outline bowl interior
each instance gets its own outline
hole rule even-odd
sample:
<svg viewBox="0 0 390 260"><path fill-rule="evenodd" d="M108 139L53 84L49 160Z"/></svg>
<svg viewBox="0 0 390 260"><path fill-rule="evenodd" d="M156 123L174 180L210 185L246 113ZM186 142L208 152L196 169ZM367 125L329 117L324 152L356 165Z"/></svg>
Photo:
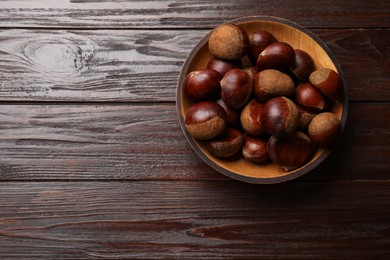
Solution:
<svg viewBox="0 0 390 260"><path fill-rule="evenodd" d="M188 57L183 67L179 77L177 95L177 106L180 124L183 131L188 141L197 154L209 165L220 172L232 178L247 182L258 183L275 183L293 179L302 175L313 169L327 157L330 153L331 149L318 149L310 162L300 168L287 172L277 165L272 163L264 164L256 164L249 161L240 156L227 159L220 159L213 156L208 152L203 142L199 142L193 139L186 129L184 121L186 112L193 102L186 97L182 90L182 84L185 76L192 71L206 68L208 61L213 57L208 50L207 43L210 33L198 43ZM230 21L230 22L238 25L250 35L257 30L265 30L271 33L280 41L288 43L295 49L300 49L305 51L310 54L314 61L316 68L329 68L338 72L343 81L344 94L342 103L336 103L330 110L338 116L342 123L342 129L344 128L346 119L347 96L345 79L339 65L326 45L318 38L306 29L290 21L273 17L246 17ZM250 62L244 58L243 63Z"/></svg>

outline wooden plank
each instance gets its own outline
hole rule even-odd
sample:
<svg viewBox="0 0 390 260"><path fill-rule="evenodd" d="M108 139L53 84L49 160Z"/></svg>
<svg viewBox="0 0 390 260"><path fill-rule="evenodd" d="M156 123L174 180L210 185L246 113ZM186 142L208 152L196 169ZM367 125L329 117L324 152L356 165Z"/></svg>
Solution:
<svg viewBox="0 0 390 260"><path fill-rule="evenodd" d="M180 129L175 106L171 104L121 105L36 105L2 104L0 108L0 180L103 180L124 179L128 180L163 179L220 179L225 177L207 166L188 145ZM369 180L389 180L390 159L390 121L385 119L390 118L390 104L352 104L349 109L349 120L341 142L331 157L317 169L303 178L303 180L323 180L346 179Z"/></svg>
<svg viewBox="0 0 390 260"><path fill-rule="evenodd" d="M390 27L389 1L383 0L378 0L374 3L365 1L346 1L328 0L324 1L302 0L292 2L287 0L275 1L237 0L219 1L204 0L180 1L176 0L156 1L83 1L76 0L70 1L59 1L41 0L19 1L5 0L0 2L0 27L13 27L76 28L158 28L164 27L169 28L212 28L218 24L241 16L266 15L283 17L300 23L307 27L326 28L336 28L355 27L359 28Z"/></svg>
<svg viewBox="0 0 390 260"><path fill-rule="evenodd" d="M175 101L175 93L177 80L182 64L193 47L208 31L200 30L172 30L140 31L131 30L117 31L107 30L89 31L17 30L1 30L0 35L0 101L86 101L90 102L103 101L135 102L164 101ZM388 56L390 58L390 30L314 30L329 46L339 61L347 79L351 100L390 101L389 84L390 80Z"/></svg>
<svg viewBox="0 0 390 260"><path fill-rule="evenodd" d="M298 182L260 187L232 181L170 181L158 181L146 182L0 182L0 258L37 258L41 259L66 258L74 259L99 257L112 259L119 258L133 259L138 258L177 258L186 259L233 258L258 259L275 257L282 258L314 259L344 258L385 259L390 253L390 220L390 185L388 181L360 182L350 181L302 183Z"/></svg>

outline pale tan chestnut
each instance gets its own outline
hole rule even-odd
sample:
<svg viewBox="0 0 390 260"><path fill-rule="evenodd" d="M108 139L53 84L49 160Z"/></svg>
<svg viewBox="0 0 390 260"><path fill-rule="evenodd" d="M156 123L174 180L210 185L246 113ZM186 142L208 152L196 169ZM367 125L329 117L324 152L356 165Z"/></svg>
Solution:
<svg viewBox="0 0 390 260"><path fill-rule="evenodd" d="M249 48L249 40L248 36L245 31L235 24L223 24L215 28L210 35L208 42L209 52L220 59L233 60L237 60L246 55Z"/></svg>
<svg viewBox="0 0 390 260"><path fill-rule="evenodd" d="M284 96L289 97L293 95L295 90L295 86L293 81L290 76L277 70L271 69L267 69L269 70L264 70L256 74L253 80L253 88L255 96L261 101L265 102L274 97L280 96Z"/></svg>
<svg viewBox="0 0 390 260"><path fill-rule="evenodd" d="M320 147L328 147L336 142L341 132L341 123L335 114L328 112L324 112L315 116L311 121L308 127L308 135L314 144Z"/></svg>

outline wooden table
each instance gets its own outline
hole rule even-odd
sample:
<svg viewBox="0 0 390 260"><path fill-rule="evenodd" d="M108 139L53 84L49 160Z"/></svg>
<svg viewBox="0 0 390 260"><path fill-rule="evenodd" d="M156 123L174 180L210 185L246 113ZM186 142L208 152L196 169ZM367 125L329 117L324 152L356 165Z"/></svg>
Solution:
<svg viewBox="0 0 390 260"><path fill-rule="evenodd" d="M390 4L388 0L366 1L287 1L230 0L226 1L42 1L0 1L0 259L16 259L143 258L197 259L226 258L256 259L263 258L335 258L388 259L390 254ZM349 115L346 129L334 153L314 171L294 181L275 185L254 185L231 180L208 167L191 149L179 127L175 104L175 93L178 74L187 55L199 39L220 23L247 15L272 15L290 19L305 26L325 41L336 56L345 74L349 88Z"/></svg>

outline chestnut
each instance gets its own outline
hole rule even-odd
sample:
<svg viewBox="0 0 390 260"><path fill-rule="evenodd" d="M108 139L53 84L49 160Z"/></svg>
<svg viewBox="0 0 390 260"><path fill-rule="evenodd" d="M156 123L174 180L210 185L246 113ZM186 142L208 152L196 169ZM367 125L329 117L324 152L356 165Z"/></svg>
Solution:
<svg viewBox="0 0 390 260"><path fill-rule="evenodd" d="M299 49L295 49L295 58L292 69L293 74L295 75L300 82L307 82L309 79L310 74L314 71L315 67L315 66L314 62L312 58L308 53L304 51Z"/></svg>
<svg viewBox="0 0 390 260"><path fill-rule="evenodd" d="M341 132L341 123L335 114L329 112L325 112L319 114L314 117L308 127L308 135L309 137L315 145L325 148L335 143Z"/></svg>
<svg viewBox="0 0 390 260"><path fill-rule="evenodd" d="M293 81L288 75L277 70L272 69L268 69L259 72L255 76L253 80L253 90L256 97L263 102L265 102L270 99L274 97L281 96L286 96L288 97L293 95L295 91L295 86Z"/></svg>
<svg viewBox="0 0 390 260"><path fill-rule="evenodd" d="M310 83L308 82L309 83L304 83L299 85L296 89L295 97L295 101L303 107L314 112L320 112L324 110L326 106L326 102L325 97L319 90Z"/></svg>
<svg viewBox="0 0 390 260"><path fill-rule="evenodd" d="M274 69L282 71L286 71L292 68L295 58L295 54L294 50L288 43L282 42L276 42L267 46L259 55L257 61L257 67L259 72L266 69Z"/></svg>
<svg viewBox="0 0 390 260"><path fill-rule="evenodd" d="M263 138L256 137L249 135L245 135L243 142L242 149L243 156L250 161L257 163L262 163L266 162L269 158L268 156L267 147L268 139L263 137Z"/></svg>
<svg viewBox="0 0 390 260"><path fill-rule="evenodd" d="M243 135L239 130L232 128L226 128L222 133L215 138L210 140L206 141L206 147L209 152L213 155L220 158L227 158L232 156L236 154L241 149L243 140Z"/></svg>
<svg viewBox="0 0 390 260"><path fill-rule="evenodd" d="M186 76L183 82L183 91L191 100L196 101L200 101L216 99L220 96L220 82L222 78L220 74L217 71L209 69L205 69L203 70L199 70L191 72Z"/></svg>
<svg viewBox="0 0 390 260"><path fill-rule="evenodd" d="M215 28L211 33L208 42L208 46L210 53L217 57L221 59L233 60L237 60L241 58L246 55L249 47L249 40L248 36L245 31L238 26L233 24L225 23Z"/></svg>
<svg viewBox="0 0 390 260"><path fill-rule="evenodd" d="M294 102L289 99L285 97L276 97L267 101L264 105L259 117L259 121L265 130L272 135L276 137L283 137L291 133L296 129L298 122L298 111Z"/></svg>
<svg viewBox="0 0 390 260"><path fill-rule="evenodd" d="M241 69L233 69L226 73L220 83L221 85L221 96L223 101L230 107L236 109L242 107L248 100L252 91L252 80L248 73Z"/></svg>
<svg viewBox="0 0 390 260"><path fill-rule="evenodd" d="M295 169L302 166L308 162L311 158L314 150L312 143L308 136L302 132L296 131L289 136L285 138L278 138L274 136L271 136L267 144L267 151L270 158L273 162L283 167L287 171Z"/></svg>
<svg viewBox="0 0 390 260"><path fill-rule="evenodd" d="M311 121L314 117L316 114L303 108L298 105L296 105L298 112L298 121L297 130L299 130L306 131Z"/></svg>
<svg viewBox="0 0 390 260"><path fill-rule="evenodd" d="M259 117L263 107L262 103L256 99L252 99L244 108L241 113L240 118L241 125L244 130L248 133L252 135L263 135L267 133L258 120Z"/></svg>
<svg viewBox="0 0 390 260"><path fill-rule="evenodd" d="M339 101L341 97L342 93L342 81L339 75L334 70L327 68L323 68L316 70L310 74L309 79L310 82L316 87L324 94L330 98L335 101Z"/></svg>
<svg viewBox="0 0 390 260"><path fill-rule="evenodd" d="M185 124L187 129L193 138L197 140L205 140L214 138L218 135L225 129L226 125L227 116L225 110L219 105L215 102L209 101L205 101L194 104L190 107L187 112L185 116Z"/></svg>
<svg viewBox="0 0 390 260"><path fill-rule="evenodd" d="M227 115L227 125L230 126L238 126L240 121L240 115L239 111L231 108L230 108L221 98L216 101L225 111Z"/></svg>
<svg viewBox="0 0 390 260"><path fill-rule="evenodd" d="M230 70L234 69L235 68L240 68L241 66L241 60L223 60L216 57L214 57L209 61L207 65L207 69L211 69L216 71L219 72L222 77Z"/></svg>
<svg viewBox="0 0 390 260"><path fill-rule="evenodd" d="M270 32L262 30L258 30L251 34L249 38L249 44L250 48L248 54L249 57L252 63L255 64L260 53L269 45L275 42L277 42L277 40Z"/></svg>
<svg viewBox="0 0 390 260"><path fill-rule="evenodd" d="M242 69L247 72L252 79L253 81L253 79L257 73L257 68L254 66L248 66L250 67L246 67Z"/></svg>

